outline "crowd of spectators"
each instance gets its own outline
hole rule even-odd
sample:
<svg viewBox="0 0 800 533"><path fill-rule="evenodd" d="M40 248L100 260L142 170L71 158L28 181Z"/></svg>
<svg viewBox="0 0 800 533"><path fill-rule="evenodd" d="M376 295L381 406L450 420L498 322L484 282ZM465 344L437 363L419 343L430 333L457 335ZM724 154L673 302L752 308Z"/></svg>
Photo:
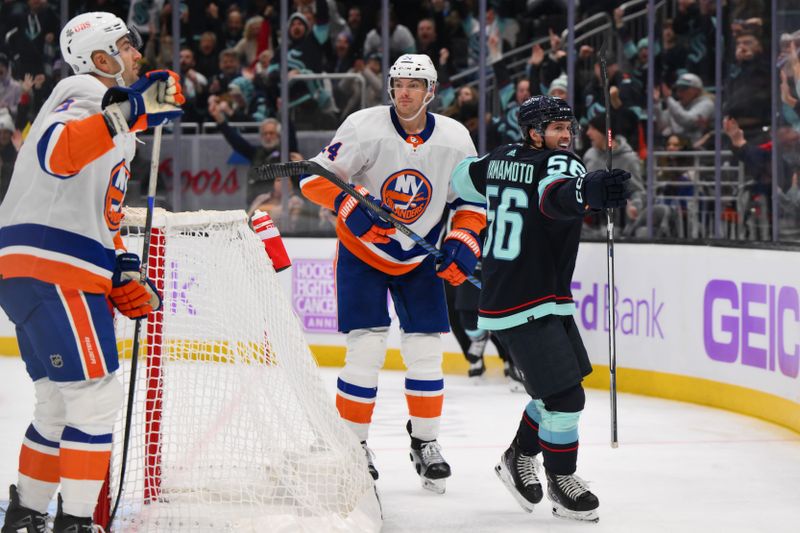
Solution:
<svg viewBox="0 0 800 533"><path fill-rule="evenodd" d="M389 63L405 52L428 53L439 71L440 88L432 109L461 121L477 141L479 123L486 123L487 147L522 140L515 118L520 104L532 95L545 93L565 98L572 83L574 108L584 131L577 144L589 166L603 166L605 101L595 50L584 42L576 48L577 75L567 80L566 2L559 0L488 0L487 5L487 56L499 112L478 117L478 94L467 76L456 88L450 79L478 64L480 35L476 0L405 0L391 2ZM180 40L172 39L172 2L163 0L86 0L69 2L70 14L101 9L117 14L144 37L143 69L172 68L174 50L178 48L179 72L186 97L184 122L215 122L231 146L255 164L276 159L278 144L266 138L277 130L281 104L279 0L202 0L180 3ZM652 44L627 23L619 0L580 3L577 21L605 12L616 36L617 53L608 59L615 161L633 174L636 191L631 207L621 214L620 231L639 236L646 215L645 132L650 118L657 129L653 150L708 150L714 148L716 3L710 0L676 0L657 22L657 39ZM303 158L297 147L295 130L333 130L349 113L384 101L380 1L292 0L288 25L290 144L293 159ZM724 145L746 169L746 181L735 192L747 200L736 199L735 218L755 217L745 238L761 238L770 218L772 167L767 163L772 149L770 83L776 62L768 56L771 19L764 17L764 2L729 1L725 8L724 32L726 44L722 92ZM56 0L6 0L0 6L0 192L4 191L21 136L56 82L66 73L58 46L60 22ZM800 129L798 34L784 34L777 63L781 82L781 172L779 184L781 215L789 227L800 228L800 194L797 190L798 136ZM677 173L660 169L679 160L665 156L658 159L655 196L664 207L658 208L660 236L701 236L707 234L676 229L676 212L684 220L714 203L696 199L711 193L701 185L703 173ZM523 69L507 64L505 52L536 41ZM261 145L249 145L230 123L258 123ZM252 183L246 202L252 203L266 194L273 204L281 195ZM647 58L653 53L655 91L647 95ZM350 75L344 78L294 77L322 73ZM597 222L587 218L587 231L598 230ZM674 188L678 180L688 180L696 185ZM649 97L655 109L653 118L647 115ZM674 199L682 194L695 197L693 202Z"/></svg>

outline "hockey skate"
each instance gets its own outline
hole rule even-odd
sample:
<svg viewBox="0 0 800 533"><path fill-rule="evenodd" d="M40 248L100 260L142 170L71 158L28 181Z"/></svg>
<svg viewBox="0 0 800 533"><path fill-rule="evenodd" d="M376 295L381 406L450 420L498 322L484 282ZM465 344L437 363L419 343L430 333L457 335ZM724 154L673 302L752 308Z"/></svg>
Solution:
<svg viewBox="0 0 800 533"><path fill-rule="evenodd" d="M365 441L361 441L361 445L365 453L367 461L368 466L368 470L374 481L379 478L379 474L374 464L374 454Z"/></svg>
<svg viewBox="0 0 800 533"><path fill-rule="evenodd" d="M441 454L441 447L437 440L423 441L412 436L411 441L410 457L421 480L422 487L438 494L444 494L446 486L446 478L451 475L451 470L449 465L444 459ZM411 425L409 420L407 427L408 432L411 433Z"/></svg>
<svg viewBox="0 0 800 533"><path fill-rule="evenodd" d="M539 462L535 455L527 455L521 452L515 440L508 449L504 452L495 468L495 472L499 478L526 512L532 512L534 508L543 498L543 491L539 476L541 469Z"/></svg>
<svg viewBox="0 0 800 533"><path fill-rule="evenodd" d="M490 335L485 331L481 336L472 339L466 354L466 358L470 364L468 371L468 376L471 382L479 383L485 373L486 369L483 356L484 351Z"/></svg>
<svg viewBox="0 0 800 533"><path fill-rule="evenodd" d="M4 524L2 528L2 533L45 533L47 514L38 512L20 505L19 497L16 486L12 484L9 488L10 501L5 514Z"/></svg>
<svg viewBox="0 0 800 533"><path fill-rule="evenodd" d="M470 383L479 383L482 379L486 371L486 367L482 356L477 358L474 362L470 361L468 372L468 376L470 380Z"/></svg>
<svg viewBox="0 0 800 533"><path fill-rule="evenodd" d="M53 533L95 533L99 531L104 531L98 526L94 525L91 517L78 517L64 513L62 507L62 498L60 494L58 496L58 510L53 525Z"/></svg>
<svg viewBox="0 0 800 533"><path fill-rule="evenodd" d="M580 478L574 475L558 475L547 472L548 490L548 497L552 503L552 512L555 517L594 522L600 521L597 510L599 506L599 500L593 493L589 491L585 482Z"/></svg>

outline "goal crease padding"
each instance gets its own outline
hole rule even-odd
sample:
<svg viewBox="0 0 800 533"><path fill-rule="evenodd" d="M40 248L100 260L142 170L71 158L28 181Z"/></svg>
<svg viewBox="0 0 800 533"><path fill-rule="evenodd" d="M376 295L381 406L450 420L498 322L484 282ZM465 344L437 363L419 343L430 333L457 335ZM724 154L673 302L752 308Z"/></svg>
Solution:
<svg viewBox="0 0 800 533"><path fill-rule="evenodd" d="M113 526L113 531L379 531L381 524L380 509L360 442L340 420L331 394L326 391L307 343L260 240L248 226L244 211L173 213L157 210L154 217L147 274L163 294L163 307L142 326L131 431L122 496ZM144 210L127 209L122 229L127 249L141 253L144 235ZM119 487L125 407L115 428L108 498L113 501ZM118 315L115 326L121 358L131 358L134 322ZM131 363L126 360L119 374L127 391Z"/></svg>

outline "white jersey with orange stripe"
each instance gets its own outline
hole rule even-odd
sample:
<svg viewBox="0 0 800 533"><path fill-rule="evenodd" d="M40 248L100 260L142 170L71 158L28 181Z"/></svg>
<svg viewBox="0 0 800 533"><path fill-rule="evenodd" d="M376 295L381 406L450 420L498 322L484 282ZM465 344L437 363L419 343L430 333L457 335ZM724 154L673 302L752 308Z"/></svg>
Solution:
<svg viewBox="0 0 800 533"><path fill-rule="evenodd" d="M121 210L130 174L129 163L135 154L135 134L121 134L112 139L101 113L101 101L107 87L92 75L75 75L58 83L40 111L18 155L7 196L0 207L0 273L4 278L27 277L95 293L109 292L117 247L121 247L119 229L122 216Z"/></svg>
<svg viewBox="0 0 800 533"><path fill-rule="evenodd" d="M451 173L462 158L476 155L473 143L465 127L453 119L427 112L426 127L421 133L409 134L404 131L392 106L378 106L356 112L348 117L338 129L332 141L313 160L353 184L362 185L391 208L396 218L433 245L437 244L445 222L447 209L472 212L485 221L483 205L462 201L450 185ZM426 252L402 233L395 233L388 244L367 243L353 236L344 224L337 224L337 234L343 245L365 262L389 274L401 274L411 270L424 259ZM340 191L320 176L308 176L301 180L302 194L321 205L332 208L334 198Z"/></svg>

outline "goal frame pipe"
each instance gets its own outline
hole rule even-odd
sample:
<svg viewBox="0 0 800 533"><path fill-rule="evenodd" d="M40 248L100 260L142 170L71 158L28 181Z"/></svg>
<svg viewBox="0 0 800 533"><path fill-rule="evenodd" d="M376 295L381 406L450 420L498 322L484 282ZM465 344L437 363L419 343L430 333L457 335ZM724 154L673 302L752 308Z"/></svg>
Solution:
<svg viewBox="0 0 800 533"><path fill-rule="evenodd" d="M162 373L163 369L163 325L164 309L152 313L147 325L146 364L145 421L144 464L144 504L157 501L161 493L161 416L163 405ZM154 280L157 289L163 296L165 287L165 260L163 252L166 248L165 236L160 228L153 228L148 245L150 249L148 260L148 279Z"/></svg>

